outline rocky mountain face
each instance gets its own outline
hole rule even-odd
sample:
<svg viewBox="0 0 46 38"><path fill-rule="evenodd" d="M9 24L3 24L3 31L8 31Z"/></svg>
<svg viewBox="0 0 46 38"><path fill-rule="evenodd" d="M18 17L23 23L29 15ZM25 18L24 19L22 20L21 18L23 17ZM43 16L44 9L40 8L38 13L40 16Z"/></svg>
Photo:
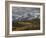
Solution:
<svg viewBox="0 0 46 38"><path fill-rule="evenodd" d="M16 17L18 18L14 17L12 18L14 18L13 21L15 20L16 21L21 21L30 20L34 19L39 18L38 16L34 17L31 17L27 16L29 17L25 17L21 16L23 17Z"/></svg>

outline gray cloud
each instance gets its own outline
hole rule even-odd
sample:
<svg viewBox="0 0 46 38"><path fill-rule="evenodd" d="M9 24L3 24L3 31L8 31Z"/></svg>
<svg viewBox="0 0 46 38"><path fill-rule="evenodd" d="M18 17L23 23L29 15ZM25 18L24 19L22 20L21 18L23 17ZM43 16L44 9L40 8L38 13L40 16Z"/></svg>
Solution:
<svg viewBox="0 0 46 38"><path fill-rule="evenodd" d="M31 16L35 16L40 15L40 8L36 8L28 7L12 7L12 16L13 16L17 17L15 18L23 16L25 17L28 16L29 13Z"/></svg>

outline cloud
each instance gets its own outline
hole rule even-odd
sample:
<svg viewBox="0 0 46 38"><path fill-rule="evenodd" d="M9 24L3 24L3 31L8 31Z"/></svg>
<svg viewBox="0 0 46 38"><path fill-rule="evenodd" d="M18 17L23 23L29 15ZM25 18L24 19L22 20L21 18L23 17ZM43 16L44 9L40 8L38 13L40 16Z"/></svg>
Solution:
<svg viewBox="0 0 46 38"><path fill-rule="evenodd" d="M26 7L13 7L12 10L12 16L13 16L17 18L24 16L22 17L28 17L28 14L30 14L30 18L32 16L37 17L37 15L40 15L40 8L36 8Z"/></svg>

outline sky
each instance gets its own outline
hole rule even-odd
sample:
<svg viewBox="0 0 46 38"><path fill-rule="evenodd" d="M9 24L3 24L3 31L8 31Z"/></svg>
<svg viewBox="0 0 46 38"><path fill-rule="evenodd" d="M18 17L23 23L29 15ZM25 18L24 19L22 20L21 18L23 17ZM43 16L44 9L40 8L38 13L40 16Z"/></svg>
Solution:
<svg viewBox="0 0 46 38"><path fill-rule="evenodd" d="M37 15L40 15L40 8L36 8L28 7L12 7L12 16L15 16L13 17L18 18L23 16L24 17L28 17L29 15L32 16L37 17Z"/></svg>

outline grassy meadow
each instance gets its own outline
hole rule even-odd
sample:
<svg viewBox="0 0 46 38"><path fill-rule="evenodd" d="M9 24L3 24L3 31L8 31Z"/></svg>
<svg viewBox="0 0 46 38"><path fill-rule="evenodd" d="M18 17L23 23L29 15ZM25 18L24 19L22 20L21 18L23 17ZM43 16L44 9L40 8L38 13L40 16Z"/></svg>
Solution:
<svg viewBox="0 0 46 38"><path fill-rule="evenodd" d="M30 30L40 30L40 19L37 18L35 19L30 20L18 21L15 22L14 20L12 23L12 31L19 31Z"/></svg>

